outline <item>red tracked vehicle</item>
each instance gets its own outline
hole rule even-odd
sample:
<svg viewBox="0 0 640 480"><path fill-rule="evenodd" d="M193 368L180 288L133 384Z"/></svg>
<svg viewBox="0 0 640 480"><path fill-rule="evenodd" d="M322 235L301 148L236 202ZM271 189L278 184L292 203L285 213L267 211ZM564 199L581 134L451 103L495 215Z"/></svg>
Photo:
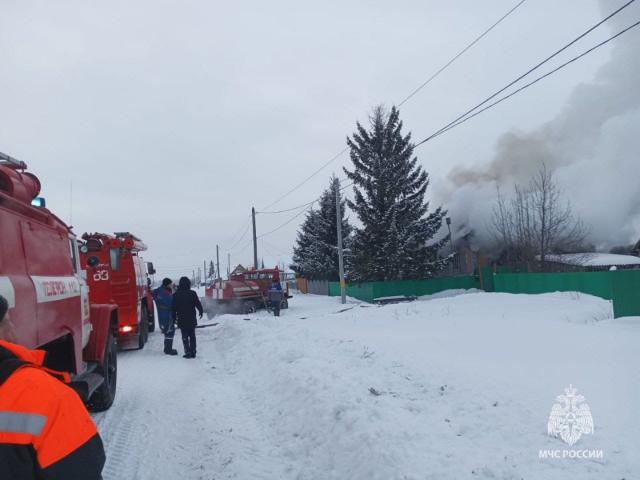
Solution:
<svg viewBox="0 0 640 480"><path fill-rule="evenodd" d="M118 305L118 317L117 340L119 348L124 349L136 348L141 350L147 341L149 332L153 332L155 324L152 294L150 288L149 274L155 273L152 264L146 264L140 254L148 248L140 239L128 232L118 232L113 235L98 233L85 233L81 238L85 241L80 248L80 259L82 268L87 271L87 280L89 287L89 298L91 303L113 303Z"/></svg>
<svg viewBox="0 0 640 480"><path fill-rule="evenodd" d="M219 313L251 313L260 308L269 307L268 292L274 282L280 283L284 273L277 268L271 269L252 269L231 275L229 280L214 283L205 289L204 306L209 316ZM288 284L282 285L284 296L281 306L282 310L288 308L288 299L293 297L289 294Z"/></svg>
<svg viewBox="0 0 640 480"><path fill-rule="evenodd" d="M9 318L15 327L15 342L29 348L38 348L48 351L45 364L49 368L70 373L74 387L94 411L110 408L115 396L117 375L116 334L118 322L117 306L107 302L100 304L90 303L87 285L79 261L78 242L70 227L44 207L44 199L39 198L40 182L33 174L26 172L27 165L0 152L0 292L9 302Z"/></svg>

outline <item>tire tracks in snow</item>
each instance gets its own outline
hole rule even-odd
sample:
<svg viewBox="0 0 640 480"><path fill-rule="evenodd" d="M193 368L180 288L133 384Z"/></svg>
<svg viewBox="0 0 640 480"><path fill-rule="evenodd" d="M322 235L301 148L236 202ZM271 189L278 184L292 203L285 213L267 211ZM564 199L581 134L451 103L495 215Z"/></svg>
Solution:
<svg viewBox="0 0 640 480"><path fill-rule="evenodd" d="M103 473L104 480L152 480L170 478L185 480L240 479L249 478L264 479L281 478L285 467L271 436L245 406L241 381L234 371L223 367L217 368L212 365L224 360L216 353L215 330L199 333L199 357L194 360L162 355L162 337L158 334L152 334L149 342L143 351L122 352L119 359L118 394L110 411L93 415L105 444L107 459Z"/></svg>

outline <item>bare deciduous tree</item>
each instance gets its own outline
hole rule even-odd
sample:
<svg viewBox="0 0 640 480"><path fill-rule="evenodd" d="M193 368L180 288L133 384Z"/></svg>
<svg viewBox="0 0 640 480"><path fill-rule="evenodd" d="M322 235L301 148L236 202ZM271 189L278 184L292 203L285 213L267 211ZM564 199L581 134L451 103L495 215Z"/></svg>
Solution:
<svg viewBox="0 0 640 480"><path fill-rule="evenodd" d="M553 178L553 173L543 164L526 187L515 185L513 199L507 200L499 191L492 219L496 240L502 247L510 261L529 261L538 256L539 260L544 263L548 254L574 251L582 245L587 235L587 231L580 219L575 216L569 202L563 202L561 190Z"/></svg>

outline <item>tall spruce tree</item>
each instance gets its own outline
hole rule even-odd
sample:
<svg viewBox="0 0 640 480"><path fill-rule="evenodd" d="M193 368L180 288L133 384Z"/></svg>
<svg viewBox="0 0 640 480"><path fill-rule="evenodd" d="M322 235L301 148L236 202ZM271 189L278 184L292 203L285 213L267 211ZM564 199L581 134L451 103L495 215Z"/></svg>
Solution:
<svg viewBox="0 0 640 480"><path fill-rule="evenodd" d="M425 193L429 184L429 176L418 163L417 157L413 156L414 146L411 142L411 134L403 135L398 111L394 106L388 114L382 106L377 106L371 115L369 131L357 122L357 131L347 141L354 170L343 169L354 185L354 200L347 203L363 224L354 234L352 253L352 278L363 281L427 278L443 268L446 263L437 253L448 240L448 236L436 241L432 240L440 229L446 212L440 207L428 214L429 203L425 201Z"/></svg>
<svg viewBox="0 0 640 480"><path fill-rule="evenodd" d="M340 198L343 241L343 247L348 250L352 236L352 230L345 213L346 201L341 198L341 189L339 180L333 176L328 187L320 197L318 210L309 211L298 233L293 258L292 270L308 279L316 279L337 281L339 276L337 242L336 201L336 191ZM349 256L345 254L345 272L349 267Z"/></svg>
<svg viewBox="0 0 640 480"><path fill-rule="evenodd" d="M296 243L294 244L292 263L290 267L297 275L309 279L314 279L315 275L319 268L320 262L316 239L318 235L318 211L311 209L306 215L305 219L297 233Z"/></svg>

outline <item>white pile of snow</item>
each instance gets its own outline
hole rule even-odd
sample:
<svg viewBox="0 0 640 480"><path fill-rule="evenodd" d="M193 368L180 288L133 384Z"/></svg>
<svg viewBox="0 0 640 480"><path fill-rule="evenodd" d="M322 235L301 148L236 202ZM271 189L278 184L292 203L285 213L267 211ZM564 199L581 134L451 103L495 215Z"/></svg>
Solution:
<svg viewBox="0 0 640 480"><path fill-rule="evenodd" d="M141 408L146 438L169 437L160 441L161 449L140 467L136 478L160 478L152 475L178 473L182 479L201 478L367 479L545 478L634 478L639 469L640 420L637 411L640 400L640 319L611 320L611 304L603 299L575 293L532 295L472 293L466 295L384 306L353 303L342 306L333 297L296 296L279 319L260 312L249 317L226 315L215 318L221 325L199 331L199 358L194 361L165 357L153 352L137 352L122 359L121 390L116 406L100 422L105 431L133 403L126 398L134 391L146 391L147 421ZM539 450L569 448L561 440L547 436L547 422L553 402L572 383L586 398L594 418L595 434L583 436L575 448L604 450L603 460L539 460ZM165 370L169 380L150 380L142 365ZM196 441L196 445L163 452L166 445ZM127 454L138 459L135 446L127 445ZM116 448L105 437L109 452ZM155 450L153 442L144 448ZM134 359L141 364L133 370ZM174 468L177 463L189 469Z"/></svg>
<svg viewBox="0 0 640 480"><path fill-rule="evenodd" d="M630 255L626 255L606 253L574 253L570 254L553 254L545 256L547 261L571 265L589 267L616 266L629 266L636 265L640 266L640 257Z"/></svg>
<svg viewBox="0 0 640 480"><path fill-rule="evenodd" d="M483 291L479 289L472 288L470 289L449 289L434 293L435 294L423 295L418 297L419 300L431 300L443 298L449 298L471 293L479 293Z"/></svg>

